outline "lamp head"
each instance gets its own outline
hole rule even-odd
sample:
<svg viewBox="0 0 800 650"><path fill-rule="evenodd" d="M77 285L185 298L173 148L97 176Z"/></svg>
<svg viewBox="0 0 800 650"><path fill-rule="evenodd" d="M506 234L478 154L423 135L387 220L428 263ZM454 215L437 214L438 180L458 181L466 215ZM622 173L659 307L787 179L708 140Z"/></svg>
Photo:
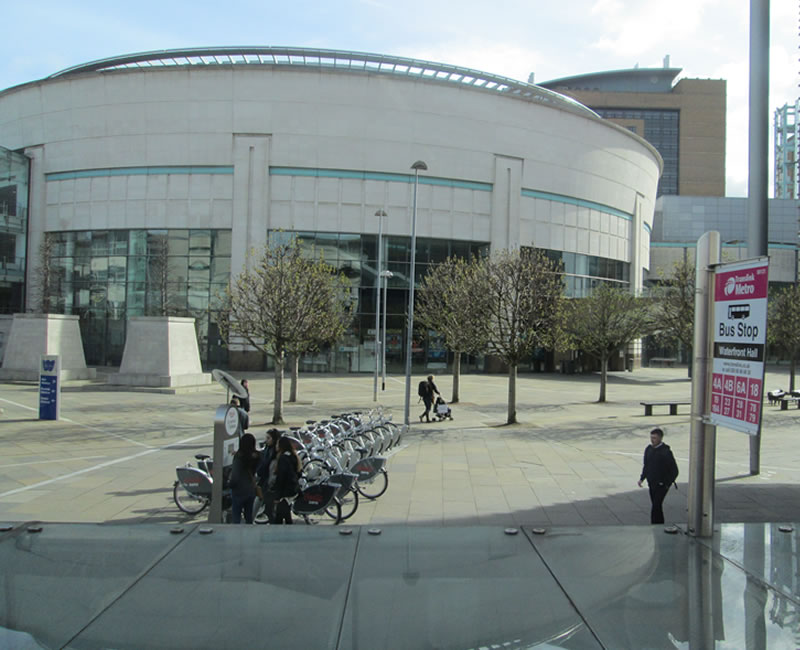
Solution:
<svg viewBox="0 0 800 650"><path fill-rule="evenodd" d="M419 160L412 164L411 169L418 171L423 170L427 170L428 168L427 164L423 161Z"/></svg>

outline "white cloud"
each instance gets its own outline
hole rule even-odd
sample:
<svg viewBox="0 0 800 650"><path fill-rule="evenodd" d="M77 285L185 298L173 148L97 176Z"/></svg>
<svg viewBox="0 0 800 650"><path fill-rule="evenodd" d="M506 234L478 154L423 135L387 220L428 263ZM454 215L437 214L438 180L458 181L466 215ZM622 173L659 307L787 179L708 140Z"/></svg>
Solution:
<svg viewBox="0 0 800 650"><path fill-rule="evenodd" d="M429 48L416 48L403 55L431 61L453 64L503 76L522 81L527 81L529 74L540 66L546 58L543 53L534 48L507 43L499 43L495 41L484 41L477 39L467 39L457 43L440 44Z"/></svg>
<svg viewBox="0 0 800 650"><path fill-rule="evenodd" d="M592 43L592 47L621 56L639 56L673 43L682 41L699 35L706 10L718 0L673 0L669 2L622 2L615 0L599 0L592 8L591 13L599 19L601 36Z"/></svg>

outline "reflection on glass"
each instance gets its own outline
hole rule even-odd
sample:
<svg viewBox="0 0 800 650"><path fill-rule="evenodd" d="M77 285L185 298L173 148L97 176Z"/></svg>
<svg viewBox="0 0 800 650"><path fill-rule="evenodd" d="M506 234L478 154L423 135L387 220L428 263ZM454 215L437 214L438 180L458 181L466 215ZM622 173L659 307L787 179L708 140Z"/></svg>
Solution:
<svg viewBox="0 0 800 650"><path fill-rule="evenodd" d="M208 299L212 268L217 288L227 283L230 272L230 230L150 230L91 231L51 233L59 255L53 259L60 280L54 283L53 306L63 312L80 315L85 347L94 364L119 364L122 351L111 336L118 337L121 331L86 325L89 318L88 309L100 310L90 315L93 320L100 318L102 312L109 321L117 321L130 316L149 315L198 316L207 321ZM189 314L188 283L193 285L193 313ZM105 341L86 342L87 336L106 336ZM189 246L202 254L188 257ZM208 256L213 246L218 250L213 257ZM205 359L208 349L201 351L201 359ZM218 361L225 355L215 353Z"/></svg>
<svg viewBox="0 0 800 650"><path fill-rule="evenodd" d="M794 637L800 633L799 617L766 617L765 611L796 611L797 607L759 577L760 563L757 556L767 557L758 539L764 535L766 525L757 525L749 542L743 530L726 530L729 525L721 525L723 542L699 540L682 535L666 535L661 527L594 528L590 530L569 529L534 539L537 549L605 647L622 648L680 648L689 649L722 648L751 649L794 648ZM735 551L726 558L726 547Z"/></svg>

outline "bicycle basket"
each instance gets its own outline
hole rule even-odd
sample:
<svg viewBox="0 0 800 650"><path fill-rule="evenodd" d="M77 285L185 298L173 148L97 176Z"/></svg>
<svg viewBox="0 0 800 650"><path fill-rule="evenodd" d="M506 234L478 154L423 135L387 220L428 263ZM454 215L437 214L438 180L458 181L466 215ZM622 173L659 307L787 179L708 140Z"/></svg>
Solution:
<svg viewBox="0 0 800 650"><path fill-rule="evenodd" d="M365 481L377 475L386 464L386 459L381 457L368 457L357 462L350 470L357 475L359 481Z"/></svg>
<svg viewBox="0 0 800 650"><path fill-rule="evenodd" d="M189 493L197 496L211 498L212 490L212 480L205 472L195 467L177 467L176 472L178 480Z"/></svg>
<svg viewBox="0 0 800 650"><path fill-rule="evenodd" d="M338 485L318 484L309 487L301 491L295 499L292 508L295 513L299 515L317 513L326 509L332 502L338 489Z"/></svg>
<svg viewBox="0 0 800 650"><path fill-rule="evenodd" d="M347 493L347 491L351 489L357 477L355 474L349 473L338 473L330 476L327 480L328 483L337 487L337 496L341 497Z"/></svg>

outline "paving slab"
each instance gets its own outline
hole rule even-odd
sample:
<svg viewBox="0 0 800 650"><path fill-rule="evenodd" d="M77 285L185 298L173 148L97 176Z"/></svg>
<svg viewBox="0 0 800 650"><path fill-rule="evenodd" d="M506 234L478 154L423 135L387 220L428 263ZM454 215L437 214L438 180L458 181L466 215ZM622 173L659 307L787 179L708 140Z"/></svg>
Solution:
<svg viewBox="0 0 800 650"><path fill-rule="evenodd" d="M454 421L418 423L419 403L411 404L411 427L399 447L388 454L389 491L374 503L365 499L350 522L355 525L437 523L443 526L484 523L586 525L644 524L650 519L647 490L636 486L649 429L661 425L680 465L679 489L671 491L664 505L669 522L686 522L690 415L645 415L639 401L656 398L688 399L692 386L683 367L611 373L606 404L598 404L599 375L521 374L518 379L518 424L505 425L507 378L502 375L463 375L461 382L462 402L453 405ZM176 466L192 461L195 453L211 453L214 410L227 399L222 387L174 394L113 390L85 381L66 383L74 389L62 394L62 419L56 422L38 421L36 385L20 383L0 384L0 521L165 522L201 521L205 515L192 519L178 511L171 499ZM749 476L749 440L744 434L719 428L717 436L716 522L800 521L800 445L796 444L800 409L783 410L764 404L761 474ZM372 409L372 376L302 375L299 384L301 404L285 404L286 426L302 425L307 419L325 419L335 412ZM263 439L272 412L273 377L269 374L250 373L252 433ZM378 403L402 421L404 392L403 377L389 377ZM770 367L765 386L789 386L786 368ZM449 402L452 379L444 374L435 380Z"/></svg>

